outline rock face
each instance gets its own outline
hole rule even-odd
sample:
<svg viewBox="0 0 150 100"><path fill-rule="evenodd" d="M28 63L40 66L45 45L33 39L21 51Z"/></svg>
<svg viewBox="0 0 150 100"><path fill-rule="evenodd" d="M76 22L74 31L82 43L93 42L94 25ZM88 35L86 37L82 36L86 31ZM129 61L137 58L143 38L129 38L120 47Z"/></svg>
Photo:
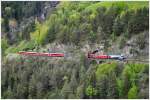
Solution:
<svg viewBox="0 0 150 100"><path fill-rule="evenodd" d="M144 32L134 36L129 40L127 42L124 48L123 49L126 54L130 57L133 57L144 56L148 57L149 51L149 40L148 36L149 38L148 33L147 31Z"/></svg>
<svg viewBox="0 0 150 100"><path fill-rule="evenodd" d="M148 31L145 31L136 35L134 35L130 38L126 40L122 48L120 50L119 46L119 44L120 46L119 41L123 41L121 40L122 36L119 37L116 41L116 42L109 44L112 45L108 48L110 48L108 51L108 53L113 54L121 54L125 55L130 58L137 58L142 56L143 57L147 59L148 59L149 51L149 36Z"/></svg>

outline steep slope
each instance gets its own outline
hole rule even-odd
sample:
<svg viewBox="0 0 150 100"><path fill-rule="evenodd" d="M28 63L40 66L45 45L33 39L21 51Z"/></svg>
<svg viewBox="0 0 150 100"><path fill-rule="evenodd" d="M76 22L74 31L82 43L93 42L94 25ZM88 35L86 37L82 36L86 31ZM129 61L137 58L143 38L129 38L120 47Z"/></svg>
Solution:
<svg viewBox="0 0 150 100"><path fill-rule="evenodd" d="M89 99L106 98L110 99L119 98L127 98L131 99L142 98L149 98L149 67L148 63L135 61L131 62L126 62L107 60L100 64L95 63L95 61L90 61L87 57L87 53L103 46L103 52L110 54L124 54L129 58L135 58L147 60L149 52L148 46L149 44L149 7L148 2L96 2L77 2L73 1L67 2L48 2L21 2L22 6L15 6L21 3L15 2L3 2L2 5L3 12L2 13L2 43L2 74L1 80L2 94L2 98L6 99L13 98L21 98L19 99L28 98L39 99L46 98L50 99L54 98L75 99L85 98ZM48 49L53 52L60 52L65 53L65 58L55 58L27 56L23 56L16 54L19 51L25 51L48 52ZM18 14L21 9L23 10L22 14L21 18L16 17L14 13ZM24 10L26 8L31 7L29 11ZM27 27L22 30L23 26ZM10 34L8 37L5 33ZM21 28L19 32L14 30L18 30ZM35 8L41 6L39 9ZM14 12L11 12L13 8ZM50 8L46 10L45 8ZM46 14L46 16L42 14Z"/></svg>
<svg viewBox="0 0 150 100"><path fill-rule="evenodd" d="M56 10L42 23L39 22L36 18L34 27L35 25L34 31L28 32L28 34L25 33L25 38L27 34L28 36L30 40L28 43L28 39L21 42L15 44L9 48L6 52L6 54L9 52L16 52L22 50L29 50L37 47L40 45L42 45L53 42L64 43L64 44L68 43L72 43L76 45L83 46L84 42L89 41L87 42L92 43L105 44L105 49L110 47L110 43L119 40L115 40L119 37L117 36L122 36L123 40L125 41L129 39L131 37L136 34L138 34L148 29L149 24L148 23L148 2L94 2L61 2L56 8ZM2 43L2 48L4 43L4 48L9 47L6 45L8 41L7 39L7 42ZM20 46L20 45L24 44L22 45L28 45L24 47Z"/></svg>
<svg viewBox="0 0 150 100"><path fill-rule="evenodd" d="M2 80L1 84L2 90L2 98L32 98L36 99L36 98L40 99L45 98L60 98L104 98L148 98L148 70L149 66L148 64L132 63L125 64L120 62L104 63L99 65L95 64L88 65L84 61L86 60L82 56L77 58L80 60L67 60L63 58L59 59L40 57L22 57L18 56L17 58L3 61L2 68Z"/></svg>

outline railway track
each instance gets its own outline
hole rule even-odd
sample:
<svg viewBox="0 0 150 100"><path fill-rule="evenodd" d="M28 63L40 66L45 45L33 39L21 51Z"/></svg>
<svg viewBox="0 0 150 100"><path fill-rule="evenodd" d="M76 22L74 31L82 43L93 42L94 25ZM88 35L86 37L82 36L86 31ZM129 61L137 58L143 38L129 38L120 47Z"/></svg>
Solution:
<svg viewBox="0 0 150 100"><path fill-rule="evenodd" d="M90 59L90 61L89 59L90 63L95 63L100 64L104 62L106 63L110 63L114 61L125 63L147 63L148 65L149 61L148 59L127 59L120 61L121 60L109 59L105 60L107 59Z"/></svg>
<svg viewBox="0 0 150 100"><path fill-rule="evenodd" d="M89 55L87 56L91 61L95 60L97 63L102 62L106 62L107 59L109 63L110 62L114 60L116 60L120 62L126 62L126 63L130 62L145 63L149 63L149 59L144 58L146 59L134 58L126 58L120 55L98 55L90 54L90 57ZM21 51L23 52L19 52L17 53L22 55L37 56L41 56L45 57L43 56L48 57L70 57L68 56L70 55L66 56L66 54L62 53L45 53L31 52L27 52Z"/></svg>
<svg viewBox="0 0 150 100"><path fill-rule="evenodd" d="M132 62L140 62L145 63L149 63L149 59L126 59L123 61Z"/></svg>

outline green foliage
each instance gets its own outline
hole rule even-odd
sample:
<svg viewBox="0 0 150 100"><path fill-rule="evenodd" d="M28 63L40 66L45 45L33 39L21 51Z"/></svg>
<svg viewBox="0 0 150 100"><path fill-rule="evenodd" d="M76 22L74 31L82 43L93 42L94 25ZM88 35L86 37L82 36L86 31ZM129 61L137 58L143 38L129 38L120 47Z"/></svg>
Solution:
<svg viewBox="0 0 150 100"><path fill-rule="evenodd" d="M116 6L120 8L124 8L135 9L146 7L148 7L148 2L125 2L119 1L121 2L101 2L95 3L87 7L86 9L89 9L94 11L96 9L101 6L108 8L112 6L112 5Z"/></svg>
<svg viewBox="0 0 150 100"><path fill-rule="evenodd" d="M97 94L97 90L93 87L90 85L86 88L86 95L91 96L93 96Z"/></svg>
<svg viewBox="0 0 150 100"><path fill-rule="evenodd" d="M86 39L88 39L93 42L105 39L111 35L106 35L109 34L120 35L125 32L125 33L129 33L133 29L129 26L136 25L137 22L133 21L132 18L135 20L137 13L133 13L134 10L138 12L138 9L143 9L141 12L139 11L141 17L138 18L143 18L142 13L144 15L148 14L146 11L147 8L143 8L148 6L144 2L142 6L137 2L133 3L127 2L99 2L95 3L87 2L88 3L81 2L81 4L80 4L73 2L61 2L58 7L56 12L50 16L46 22L40 25L41 24L36 24L37 29L36 30L31 37L33 38L35 37L38 44L43 44L51 42L55 40L55 39L59 41L64 43L71 42L78 44ZM148 28L146 22L148 21L147 17L145 17L143 25L146 25L145 27L136 26L136 30L139 31L143 30L143 28L146 29ZM133 15L133 17L126 17L127 14ZM102 28L100 32L96 30L98 30L98 26ZM130 24L128 26L127 22L128 23ZM82 8L85 7L85 9ZM132 7L135 6L137 7Z"/></svg>
<svg viewBox="0 0 150 100"><path fill-rule="evenodd" d="M79 85L77 88L77 92L76 95L78 99L83 99L84 95L84 84L81 84L83 85Z"/></svg>
<svg viewBox="0 0 150 100"><path fill-rule="evenodd" d="M43 5L39 2L28 2L22 1L24 2L2 2L2 16L8 17L10 18L14 18L20 21L22 18L23 17L29 17L35 14L35 13L39 13L42 6Z"/></svg>
<svg viewBox="0 0 150 100"><path fill-rule="evenodd" d="M123 76L128 77L129 80L133 85L136 81L137 77L139 73L143 71L146 67L146 65L144 64L129 64L125 66L125 70L124 68L122 75L123 73Z"/></svg>
<svg viewBox="0 0 150 100"><path fill-rule="evenodd" d="M15 53L19 51L19 48L17 48L12 46L8 48L5 52L5 54L11 53Z"/></svg>
<svg viewBox="0 0 150 100"><path fill-rule="evenodd" d="M111 64L107 64L107 63L99 65L98 66L97 70L96 71L96 77L98 81L103 75L107 75L115 70L116 66L116 63L114 62Z"/></svg>
<svg viewBox="0 0 150 100"><path fill-rule="evenodd" d="M107 92L108 80L106 75L101 76L101 79L100 80L96 80L96 87L98 91L98 98L106 98L107 96Z"/></svg>
<svg viewBox="0 0 150 100"><path fill-rule="evenodd" d="M132 87L137 84L138 79L139 81L139 76L142 72L143 74L143 72L146 68L147 65L145 64L127 64L124 69L122 73L123 85L123 90L121 91L124 91L124 95L128 94L125 92L128 92L131 88Z"/></svg>
<svg viewBox="0 0 150 100"><path fill-rule="evenodd" d="M117 79L117 85L119 93L119 97L123 97L123 87L124 85L123 80L119 79Z"/></svg>
<svg viewBox="0 0 150 100"><path fill-rule="evenodd" d="M123 27L124 24L118 16L115 20L115 21L113 25L113 33L116 35L121 35L123 31L123 29L124 25Z"/></svg>
<svg viewBox="0 0 150 100"><path fill-rule="evenodd" d="M57 39L59 39L59 41L63 43L67 43L68 40L69 42L69 40L68 27L66 26L62 26L62 28L61 32L57 34Z"/></svg>
<svg viewBox="0 0 150 100"><path fill-rule="evenodd" d="M1 42L2 54L5 55L5 51L8 47L9 46L6 39L1 39Z"/></svg>
<svg viewBox="0 0 150 100"><path fill-rule="evenodd" d="M141 9L136 9L138 10L134 11L130 17L130 19L128 25L128 29L129 33L136 34L139 32L141 32L145 30L145 28L146 30L148 26L148 22L146 21L148 18L148 13L147 15L148 11L148 8L145 8L145 7Z"/></svg>
<svg viewBox="0 0 150 100"><path fill-rule="evenodd" d="M25 27L22 31L23 32L19 33L19 39L22 40L22 39L25 40L23 39L28 40L30 40L30 32L36 31L35 30L35 23L33 22L28 25L26 26Z"/></svg>
<svg viewBox="0 0 150 100"><path fill-rule="evenodd" d="M39 44L43 44L48 32L48 26L44 25L46 24L40 24L37 20L35 23L35 27L36 31L32 32L31 35L31 40L38 42L37 43L37 44L41 45Z"/></svg>
<svg viewBox="0 0 150 100"><path fill-rule="evenodd" d="M12 46L8 48L5 52L6 54L11 53L16 53L20 51L32 50L36 47L36 43L33 41L29 41L29 42L25 40L21 42L20 42L18 46Z"/></svg>
<svg viewBox="0 0 150 100"><path fill-rule="evenodd" d="M128 99L137 99L138 97L137 92L138 94L138 91L137 86L133 85L132 89L131 87L128 93Z"/></svg>
<svg viewBox="0 0 150 100"><path fill-rule="evenodd" d="M121 68L124 71L120 71L120 75L117 76L118 72L117 70L118 64L115 62L111 64L107 64L107 63L96 66L94 65L90 66L88 70L84 68L84 66L83 65L80 69L80 65L79 63L79 67L75 66L78 63L72 61L70 64L70 61L59 60L55 62L50 60L46 58L32 57L31 56L26 58L20 57L15 59L11 59L11 60L6 59L6 61L2 63L3 64L1 65L6 67L2 67L2 98L56 98L65 98L65 99L69 98L73 99L82 98L133 98L149 98L145 95L141 94L143 87L148 86L148 68L149 68L148 64L123 64ZM139 93L136 91L140 91L140 94L136 94ZM96 78L93 77L96 75ZM76 71L74 68L76 67Z"/></svg>
<svg viewBox="0 0 150 100"><path fill-rule="evenodd" d="M111 63L113 64L103 64L99 65L96 71L96 86L99 92L98 91L99 95L98 93L99 98L118 98L118 94L119 95L117 87L118 87L117 84L116 74L115 72L117 67L117 63L115 62Z"/></svg>
<svg viewBox="0 0 150 100"><path fill-rule="evenodd" d="M33 41L29 42L25 41L23 41L18 45L17 49L18 48L21 50L29 49L30 50L34 48L34 42Z"/></svg>
<svg viewBox="0 0 150 100"><path fill-rule="evenodd" d="M146 64L125 64L120 62L104 63L98 65L94 64L89 64L87 59L84 54L78 53L80 54L75 54L79 57L79 60L73 60L71 59L68 61L64 59L49 59L42 57L20 57L13 59L9 59L5 58L2 62L2 98L26 98L30 98L39 99L46 98L50 99L55 98L73 99L88 98L99 98L103 99L108 98L148 98L147 92L148 88L148 82L149 66ZM35 25L29 25L24 31L20 32L23 40L9 47L6 39L2 38L2 53L4 54L15 53L19 51L25 51L32 50L36 47L39 47L48 43L55 42L55 41L66 44L69 43L73 43L78 46L86 41L96 43L104 42L105 48L106 50L109 46L109 40L113 38L123 37L119 42L121 48L123 48L125 43L126 39L135 34L138 34L148 29L148 2L74 2L70 2L60 2L59 4L51 14L47 16L45 21L39 22L37 18L35 21ZM8 21L12 18L14 18L20 23L24 17L23 16L27 18L33 15L41 14L43 3L39 2L24 2L20 3L14 2L13 3L7 2L3 2L2 7L2 11L3 23L2 25L4 33L10 32L9 31ZM141 49L145 46L143 41L146 35L141 35L143 36L138 37L138 41L136 41ZM120 67L118 63L122 65ZM147 90L144 88L147 87ZM118 72L118 68L120 69Z"/></svg>
<svg viewBox="0 0 150 100"><path fill-rule="evenodd" d="M119 96L118 87L117 83L116 74L117 73L113 72L109 74L108 77L109 81L108 79L107 93L107 98L118 98Z"/></svg>
<svg viewBox="0 0 150 100"><path fill-rule="evenodd" d="M21 32L24 39L30 39L36 41L37 45L42 45L53 42L53 41L57 40L62 43L66 43L71 42L77 45L84 41L89 40L92 42L98 42L112 37L110 36L119 36L124 33L127 33L128 35L133 34L137 34L140 32L148 29L148 2L125 2L119 1L121 2L79 2L81 3L75 2L62 2L57 6L55 11L47 17L46 21L42 23L39 23L36 19L35 24L35 30L36 31L32 32L33 30L29 28L25 29L25 32ZM34 12L38 13L39 14L43 6L40 2L34 2L23 3L25 2L19 3L21 4L15 2L11 5L8 1L4 6L2 14L4 18L4 25L7 31L9 30L8 23L10 16L16 17L17 21L22 19L18 16L25 16L27 17L34 14ZM29 7L27 6L30 5L32 9L25 10ZM20 6L22 5L26 6L23 8ZM16 16L15 16L14 12L17 12ZM15 6L19 6L16 9ZM11 6L6 6L7 4Z"/></svg>

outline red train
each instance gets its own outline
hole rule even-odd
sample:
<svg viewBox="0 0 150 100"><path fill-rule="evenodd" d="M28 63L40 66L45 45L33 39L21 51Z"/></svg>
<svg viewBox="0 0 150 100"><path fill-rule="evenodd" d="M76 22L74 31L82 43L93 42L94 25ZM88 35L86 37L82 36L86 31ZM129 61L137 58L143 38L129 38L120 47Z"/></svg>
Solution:
<svg viewBox="0 0 150 100"><path fill-rule="evenodd" d="M125 56L121 55L99 55L88 53L88 58L97 59L110 59L121 60L125 60L127 58Z"/></svg>
<svg viewBox="0 0 150 100"><path fill-rule="evenodd" d="M109 59L122 60L126 59L126 57L122 55L98 55L94 53L88 53L88 58L93 59ZM19 53L18 51L18 54L25 55L39 56L43 56L52 57L65 57L65 54L63 53L45 53L31 52L20 51Z"/></svg>
<svg viewBox="0 0 150 100"><path fill-rule="evenodd" d="M33 52L29 52L22 51L18 52L18 54L27 55L37 56L41 56L54 57L64 57L64 53L43 53Z"/></svg>

